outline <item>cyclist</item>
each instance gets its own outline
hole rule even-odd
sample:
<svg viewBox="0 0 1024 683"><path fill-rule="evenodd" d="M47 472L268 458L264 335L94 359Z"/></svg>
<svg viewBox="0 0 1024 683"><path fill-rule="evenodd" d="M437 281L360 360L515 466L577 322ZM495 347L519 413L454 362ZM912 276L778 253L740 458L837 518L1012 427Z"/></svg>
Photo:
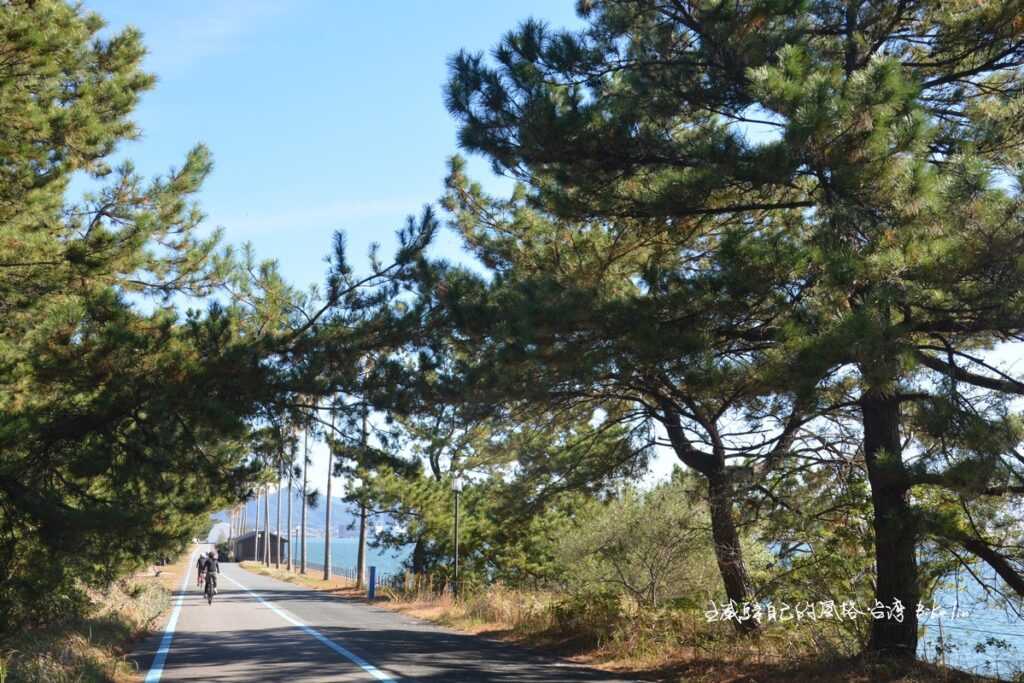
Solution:
<svg viewBox="0 0 1024 683"><path fill-rule="evenodd" d="M204 583L204 576L207 569L207 559L206 555L201 553L199 556L196 567L197 571L197 587L203 587Z"/></svg>
<svg viewBox="0 0 1024 683"><path fill-rule="evenodd" d="M217 595L217 579L216 575L219 574L219 565L216 552L214 551L210 551L206 559L206 579L211 585L214 595Z"/></svg>

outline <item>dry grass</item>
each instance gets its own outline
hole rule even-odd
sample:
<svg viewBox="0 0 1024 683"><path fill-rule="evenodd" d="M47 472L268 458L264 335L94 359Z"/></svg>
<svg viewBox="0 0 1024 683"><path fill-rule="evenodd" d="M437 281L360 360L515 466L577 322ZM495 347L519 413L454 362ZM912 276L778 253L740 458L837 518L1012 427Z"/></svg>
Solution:
<svg viewBox="0 0 1024 683"><path fill-rule="evenodd" d="M548 593L518 591L496 586L455 601L450 594L415 593L394 595L386 607L441 625L563 655L574 662L623 673L642 680L671 682L800 683L923 683L927 682L970 683L993 680L922 662L905 665L871 661L841 653L825 645L819 634L780 625L756 639L739 641L725 624L709 624L695 614L678 611L643 612L623 602L621 609L597 599L580 607Z"/></svg>
<svg viewBox="0 0 1024 683"><path fill-rule="evenodd" d="M88 614L72 618L61 624L26 632L4 643L0 652L0 683L100 683L126 683L139 680L135 666L127 657L133 643L159 626L171 603L171 594L180 587L183 573L189 566L191 549L176 564L162 567L154 567L116 582L107 591L87 591L92 605Z"/></svg>
<svg viewBox="0 0 1024 683"><path fill-rule="evenodd" d="M726 624L708 624L696 614L678 611L643 612L628 604L596 599L573 604L551 593L514 590L497 585L456 600L450 593L425 590L403 593L384 590L378 606L461 631L512 642L523 647L557 653L577 663L623 673L640 680L697 683L841 683L989 683L993 680L926 663L895 665L890 662L875 662L838 652L816 631L778 624L756 640L738 640ZM241 566L250 571L346 598L365 597L349 580L341 577L325 583L317 572L306 575L265 567L257 562L243 562Z"/></svg>
<svg viewBox="0 0 1024 683"><path fill-rule="evenodd" d="M380 606L470 633L496 635L506 638L523 637L540 633L549 633L555 629L555 622L551 608L554 598L551 594L540 592L531 593L511 590L497 584L486 591L475 593L464 599L457 600L448 592L438 594L427 591L404 593L388 591L381 592L388 600Z"/></svg>

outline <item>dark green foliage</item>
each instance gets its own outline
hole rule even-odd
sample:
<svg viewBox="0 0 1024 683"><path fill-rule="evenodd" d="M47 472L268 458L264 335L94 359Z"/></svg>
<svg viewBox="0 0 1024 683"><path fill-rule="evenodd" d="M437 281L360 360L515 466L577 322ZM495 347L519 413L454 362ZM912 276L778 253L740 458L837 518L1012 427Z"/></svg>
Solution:
<svg viewBox="0 0 1024 683"><path fill-rule="evenodd" d="M451 488L453 472L463 472L467 479L460 501L460 566L466 581L501 581L519 586L548 585L561 571L553 554L573 515L578 513L591 495L607 492L612 483L636 472L635 459L628 444L628 435L616 427L589 424L593 415L584 410L571 414L547 415L540 413L519 416L515 422L467 421L450 407L439 406L433 414L399 418L400 429L390 444L404 453L359 469L362 485L350 493L351 498L364 503L375 513L385 512L401 526L377 538L387 546L413 545L408 567L415 572L448 575L453 556L454 499Z"/></svg>
<svg viewBox="0 0 1024 683"><path fill-rule="evenodd" d="M1024 216L1021 191L1024 24L1019 0L975 2L681 2L607 0L579 3L589 26L577 33L552 32L538 22L527 22L501 41L490 61L464 53L453 58L447 105L461 121L460 142L529 186L519 194L533 212L570 222L563 240L544 242L527 222L499 218L496 234L526 236L520 240L474 240L474 245L533 255L543 243L563 248L595 226L620 236L628 225L641 225L661 251L645 256L644 293L658 293L665 283L684 294L665 307L686 337L699 310L728 334L696 336L694 346L671 350L691 368L693 349L715 357L715 372L685 374L678 390L728 396L730 355L740 339L748 345L740 357L757 371L734 376L762 397L790 397L797 417L853 406L857 412L834 414L862 428L862 450L845 449L848 458L863 457L873 505L877 598L913 604L922 593L914 548L925 538L962 549L993 566L1011 589L1024 595L1020 530L1000 521L998 497L1022 492L1019 421L1004 399L1024 393L1024 384L984 358L996 344L1024 339ZM916 619L899 625L876 622L870 648L908 656L916 649ZM676 340L649 323L647 328L666 346ZM780 416L778 405L765 404L765 415ZM700 308L698 292L709 293L708 306Z"/></svg>
<svg viewBox="0 0 1024 683"><path fill-rule="evenodd" d="M253 472L246 462L249 421L275 400L280 384L273 358L283 320L262 302L282 286L269 266L250 279L227 252L215 253L218 235L203 239L196 232L202 216L190 199L212 168L208 151L197 146L169 176L146 183L126 164L112 172L106 161L118 142L136 135L128 114L154 79L137 68L144 52L138 33L130 29L103 41L95 36L103 23L95 16L61 2L12 2L0 6L0 114L4 127L0 189L0 540L0 611L4 629L74 614L82 600L77 585L101 585L142 564L177 552L208 523L208 512L245 494ZM251 295L248 306L210 304L207 311L180 316L172 304L177 295L204 297L219 289L228 292L244 281ZM75 171L93 175L101 189L77 202L65 193Z"/></svg>

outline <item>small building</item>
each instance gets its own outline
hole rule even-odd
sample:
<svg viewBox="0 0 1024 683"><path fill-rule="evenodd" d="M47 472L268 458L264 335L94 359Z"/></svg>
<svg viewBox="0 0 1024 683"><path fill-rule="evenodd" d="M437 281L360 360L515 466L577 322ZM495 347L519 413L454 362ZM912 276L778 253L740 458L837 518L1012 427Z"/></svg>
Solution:
<svg viewBox="0 0 1024 683"><path fill-rule="evenodd" d="M278 547L280 547L281 557L279 562L285 562L289 555L289 544L286 536L279 536L272 532L268 533L260 529L258 538L259 554L257 558L256 537L256 532L250 531L240 536L233 538L230 543L234 561L255 561L262 560L264 553L264 544L269 538L270 548L270 563L278 563Z"/></svg>

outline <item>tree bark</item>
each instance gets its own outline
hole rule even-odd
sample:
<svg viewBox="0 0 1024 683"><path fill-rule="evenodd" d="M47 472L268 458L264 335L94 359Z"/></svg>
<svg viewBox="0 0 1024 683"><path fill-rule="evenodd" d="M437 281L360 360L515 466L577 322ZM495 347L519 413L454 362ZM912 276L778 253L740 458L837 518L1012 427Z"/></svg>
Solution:
<svg viewBox="0 0 1024 683"><path fill-rule="evenodd" d="M366 533L367 513L365 505L360 505L360 516L359 537L357 555L357 589L361 589L365 586L366 564Z"/></svg>
<svg viewBox="0 0 1024 683"><path fill-rule="evenodd" d="M276 545L275 568L279 569L281 560L282 549L281 526L281 495L283 488L283 478L282 473L279 469L279 478L276 502L276 528L277 540Z"/></svg>
<svg viewBox="0 0 1024 683"><path fill-rule="evenodd" d="M259 561L260 545L260 538L259 534L260 530L260 492L257 487L254 514L254 550L252 559L255 563Z"/></svg>
<svg viewBox="0 0 1024 683"><path fill-rule="evenodd" d="M917 530L909 501L910 481L903 462L900 434L900 404L898 399L891 396L868 394L860 402L863 419L865 460L871 489L874 519L876 566L876 600L886 607L893 607L897 599L904 608L902 621L887 618L873 619L868 651L903 658L915 658L917 649L918 637L917 604L920 598L918 569L916 561Z"/></svg>
<svg viewBox="0 0 1024 683"><path fill-rule="evenodd" d="M265 566L270 566L270 538L269 534L270 518L269 495L269 484L265 487L264 494L264 533L263 556L263 562Z"/></svg>
<svg viewBox="0 0 1024 683"><path fill-rule="evenodd" d="M307 513L307 485L308 463L309 458L308 451L308 427L304 435L304 450L303 473L301 493L301 519L300 524L301 528L299 541L300 545L300 574L306 574L307 568L306 535Z"/></svg>
<svg viewBox="0 0 1024 683"><path fill-rule="evenodd" d="M982 540L965 535L958 538L964 548L984 561L1005 581L1008 586L1016 592L1019 596L1024 597L1024 575L1015 570L1008 558Z"/></svg>
<svg viewBox="0 0 1024 683"><path fill-rule="evenodd" d="M293 569L293 560L294 544L292 540L293 519L292 510L293 487L294 471L292 462L289 466L288 487L287 516L287 528L289 535L287 562L287 569L290 573Z"/></svg>
<svg viewBox="0 0 1024 683"><path fill-rule="evenodd" d="M413 574L418 575L425 573L426 569L426 553L425 540L421 537L417 537L411 557L412 569Z"/></svg>
<svg viewBox="0 0 1024 683"><path fill-rule="evenodd" d="M325 513L324 548L324 559L323 580L328 581L331 577L331 503L333 472L333 450L329 447L328 452L327 483L326 490ZM334 424L332 412L332 431Z"/></svg>
<svg viewBox="0 0 1024 683"><path fill-rule="evenodd" d="M732 490L724 469L706 476L708 483L708 496L712 527L712 534L717 563L727 597L740 605L749 601L752 591L750 579L744 562L739 535L736 527L733 509ZM740 633L752 633L759 630L760 625L754 618L742 621L734 620L733 624Z"/></svg>
<svg viewBox="0 0 1024 683"><path fill-rule="evenodd" d="M367 511L365 506L361 501L360 506L360 520L358 546L357 550L356 585L357 589L361 589L365 586L366 563L366 533ZM362 412L361 441L364 452L368 446L368 413L365 406Z"/></svg>
<svg viewBox="0 0 1024 683"><path fill-rule="evenodd" d="M661 404L664 412L663 423L677 457L686 465L705 477L708 483L708 500L712 526L712 537L718 566L727 598L735 603L742 609L742 604L750 601L752 591L743 556L733 510L733 494L723 456L719 453L707 453L694 448L690 443L681 426L678 414L668 401L663 400ZM731 621L738 632L752 635L760 630L761 624L755 619L739 620L735 619Z"/></svg>

